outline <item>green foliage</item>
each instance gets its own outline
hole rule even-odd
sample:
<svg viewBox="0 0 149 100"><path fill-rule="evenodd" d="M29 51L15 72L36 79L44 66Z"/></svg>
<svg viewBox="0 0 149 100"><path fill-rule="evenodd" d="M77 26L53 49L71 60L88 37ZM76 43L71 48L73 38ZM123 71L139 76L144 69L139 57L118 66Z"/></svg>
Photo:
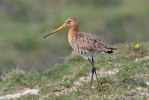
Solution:
<svg viewBox="0 0 149 100"><path fill-rule="evenodd" d="M48 1L33 0L25 1L16 0L12 1L8 0L1 0L0 3L1 7L0 8L0 21L1 19L0 28L0 46L1 50L0 55L1 59L0 60L0 69L1 67L0 73L6 72L10 68L8 67L16 68L17 66L22 69L29 70L35 70L42 71L51 66L55 64L63 61L66 55L70 53L72 49L68 42L67 37L68 29L63 30L54 34L50 36L43 40L43 36L54 30L56 28L63 24L65 20L69 17L76 17L80 24L80 31L88 32L90 33L97 34L101 39L103 41L109 44L113 44L116 43L134 41L132 42L148 41L149 34L148 33L149 29L148 27L149 21L148 16L149 18L149 10L148 1L135 0L135 1L126 0L122 1L118 0L84 0L78 1L74 0Z"/></svg>
<svg viewBox="0 0 149 100"><path fill-rule="evenodd" d="M95 57L95 66L97 70L99 80L102 84L102 91L98 92L97 83L94 77L93 84L94 88L90 92L89 90L90 78L91 68L88 62L81 57L74 53L74 52L69 56L66 59L62 64L56 65L49 69L45 71L40 73L35 71L29 72L18 69L13 70L3 76L0 81L1 90L0 91L0 95L2 95L16 92L26 87L35 88L40 90L39 94L34 96L28 95L19 98L19 100L30 99L34 100L39 99L48 99L52 100L59 99L64 100L68 99L79 100L86 99L97 100L102 99L100 100L119 99L140 99L144 98L148 99L148 92L149 90L147 82L149 81L149 73L148 75L149 67L148 59L145 59L145 57L149 56L149 48L148 43L140 43L140 48L137 50L134 49L134 43L127 43L123 44L119 44L113 45L119 49L113 55L100 55L100 57ZM135 51L135 55L131 53ZM141 56L135 56L139 54ZM144 95L139 96L143 93ZM138 59L136 62L136 58ZM146 51L143 50L146 49Z"/></svg>

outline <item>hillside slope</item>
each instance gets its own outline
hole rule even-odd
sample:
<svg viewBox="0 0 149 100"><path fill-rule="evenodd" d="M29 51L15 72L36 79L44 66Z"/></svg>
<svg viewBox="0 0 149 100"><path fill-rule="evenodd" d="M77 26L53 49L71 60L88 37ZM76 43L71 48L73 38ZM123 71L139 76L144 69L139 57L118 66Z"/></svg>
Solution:
<svg viewBox="0 0 149 100"><path fill-rule="evenodd" d="M44 72L40 73L35 71L29 72L24 71L19 69L15 69L5 75L1 76L0 83L0 97L9 94L14 94L26 88L34 89L38 89L38 94L34 95L25 95L18 98L18 100L75 100L109 100L113 99L120 100L124 99L125 100L138 99L140 100L149 99L149 47L149 43L141 43L139 47L134 48L135 43L129 43L125 44L117 44L113 46L118 48L118 51L111 55L102 55L95 58L95 66L97 70L98 77L101 83L102 82L103 89L100 93L97 88L97 83L95 79L93 82L93 87L92 91L89 91L91 68L88 62L78 55L73 52L70 56L68 56L62 64L56 65L50 69L48 69Z"/></svg>

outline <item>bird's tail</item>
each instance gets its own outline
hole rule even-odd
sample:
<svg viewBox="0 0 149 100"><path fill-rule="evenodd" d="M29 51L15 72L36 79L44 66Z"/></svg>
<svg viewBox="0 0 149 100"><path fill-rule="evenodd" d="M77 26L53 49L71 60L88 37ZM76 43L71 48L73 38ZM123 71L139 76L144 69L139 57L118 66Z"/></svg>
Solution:
<svg viewBox="0 0 149 100"><path fill-rule="evenodd" d="M108 48L108 49L105 53L111 54L115 51L113 50L117 50L117 48L113 48L112 47Z"/></svg>

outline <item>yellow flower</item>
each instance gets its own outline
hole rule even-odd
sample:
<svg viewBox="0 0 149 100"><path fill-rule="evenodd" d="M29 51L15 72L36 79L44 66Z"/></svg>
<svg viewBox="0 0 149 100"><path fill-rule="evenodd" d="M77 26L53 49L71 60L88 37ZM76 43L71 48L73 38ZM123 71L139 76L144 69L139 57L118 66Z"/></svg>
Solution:
<svg viewBox="0 0 149 100"><path fill-rule="evenodd" d="M139 45L138 43L134 45L135 50L136 49L139 49L140 45L140 43Z"/></svg>

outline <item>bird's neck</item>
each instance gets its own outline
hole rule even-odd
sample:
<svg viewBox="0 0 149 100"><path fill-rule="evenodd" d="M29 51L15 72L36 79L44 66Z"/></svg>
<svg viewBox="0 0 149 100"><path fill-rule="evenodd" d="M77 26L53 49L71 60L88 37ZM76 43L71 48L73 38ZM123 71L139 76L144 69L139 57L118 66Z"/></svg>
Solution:
<svg viewBox="0 0 149 100"><path fill-rule="evenodd" d="M79 29L79 25L75 25L75 26L70 27L68 35L68 39L70 43L71 38L72 40L73 35L77 34Z"/></svg>

